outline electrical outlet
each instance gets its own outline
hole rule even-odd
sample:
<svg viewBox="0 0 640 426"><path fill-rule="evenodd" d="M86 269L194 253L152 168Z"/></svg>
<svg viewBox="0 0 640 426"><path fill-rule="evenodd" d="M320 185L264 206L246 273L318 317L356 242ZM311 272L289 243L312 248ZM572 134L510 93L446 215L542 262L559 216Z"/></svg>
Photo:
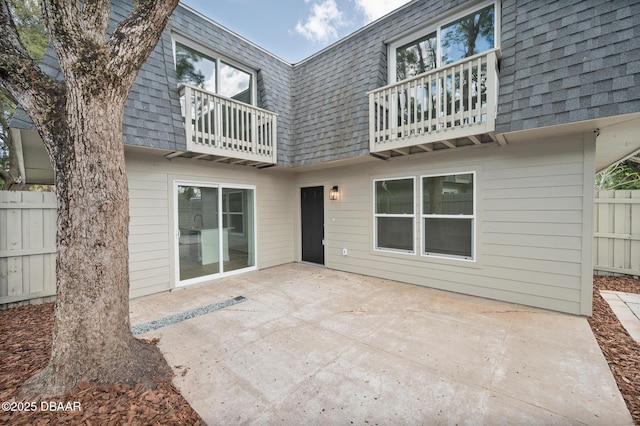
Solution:
<svg viewBox="0 0 640 426"><path fill-rule="evenodd" d="M347 256L348 253L347 248L343 248L342 250L342 254L343 256Z"/></svg>

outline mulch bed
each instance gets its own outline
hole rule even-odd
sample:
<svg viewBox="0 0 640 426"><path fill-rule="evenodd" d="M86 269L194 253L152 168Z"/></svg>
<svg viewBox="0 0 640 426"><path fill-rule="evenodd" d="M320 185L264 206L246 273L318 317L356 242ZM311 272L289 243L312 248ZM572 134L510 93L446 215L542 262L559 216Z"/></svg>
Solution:
<svg viewBox="0 0 640 426"><path fill-rule="evenodd" d="M38 399L25 401L20 398L18 387L28 378L47 364L51 349L53 318L53 303L0 310L0 402L14 402L8 407L3 406L0 412L0 424L23 425L130 425L193 425L204 424L197 414L169 381L155 383L156 388L151 390L141 385L135 387L117 383L106 385L82 382L68 394L61 397L43 400Z"/></svg>
<svg viewBox="0 0 640 426"><path fill-rule="evenodd" d="M23 425L52 425L56 424L75 425L188 425L205 424L170 382L159 382L153 390L146 389L141 385L134 387L121 384L103 385L83 382L68 394L57 399L27 401L27 406L20 406L19 385L46 364L50 354L53 311L53 303L0 311L0 402L15 402L14 408L36 408L32 411L0 411L0 424ZM593 332L612 371L619 388L636 424L640 424L640 345L631 338L600 295L599 290L623 291L640 294L640 281L629 277L613 277L595 276L594 281L593 316L589 320Z"/></svg>
<svg viewBox="0 0 640 426"><path fill-rule="evenodd" d="M599 294L600 290L620 291L629 293L640 294L640 280L626 276L622 277L594 276L593 303L593 316L588 319L593 332L607 361L634 421L636 425L640 425L640 345L631 337L620 323L608 304Z"/></svg>

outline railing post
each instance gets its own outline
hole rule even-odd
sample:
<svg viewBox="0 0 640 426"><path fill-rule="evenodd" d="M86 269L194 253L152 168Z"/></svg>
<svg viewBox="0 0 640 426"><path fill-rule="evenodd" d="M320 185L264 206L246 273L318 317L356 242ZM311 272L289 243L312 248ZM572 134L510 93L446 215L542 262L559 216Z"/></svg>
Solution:
<svg viewBox="0 0 640 426"><path fill-rule="evenodd" d="M490 51L487 56L487 116L486 124L487 124L488 131L495 131L495 122L497 114L498 81L497 70L497 58L496 51Z"/></svg>
<svg viewBox="0 0 640 426"><path fill-rule="evenodd" d="M193 130L192 126L193 112L193 106L191 101L192 97L192 89L188 86L181 86L180 90L180 94L184 99L184 107L185 121L184 125L185 135L188 150L193 141Z"/></svg>
<svg viewBox="0 0 640 426"><path fill-rule="evenodd" d="M369 126L370 152L376 152L375 146L376 134L375 126L376 128L376 116L378 112L375 103L375 93L373 92L369 94Z"/></svg>
<svg viewBox="0 0 640 426"><path fill-rule="evenodd" d="M261 117L260 113L256 111L255 113L251 114L250 120L251 128L251 148L252 152L257 153L259 152L259 142L257 136L258 122Z"/></svg>
<svg viewBox="0 0 640 426"><path fill-rule="evenodd" d="M272 123L271 127L272 129L272 133L271 137L270 144L272 148L272 157L274 161L274 163L277 163L277 117L274 115L272 118Z"/></svg>

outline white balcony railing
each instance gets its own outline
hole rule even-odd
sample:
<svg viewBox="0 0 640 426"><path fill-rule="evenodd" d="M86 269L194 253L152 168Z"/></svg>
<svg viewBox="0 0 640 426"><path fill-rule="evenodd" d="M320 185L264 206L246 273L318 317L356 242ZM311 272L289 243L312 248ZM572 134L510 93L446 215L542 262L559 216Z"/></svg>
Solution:
<svg viewBox="0 0 640 426"><path fill-rule="evenodd" d="M259 108L191 86L184 85L179 88L185 121L185 129L187 145L187 150L193 153L211 156L219 161L225 161L250 165L276 164L277 160L277 117L275 113Z"/></svg>
<svg viewBox="0 0 640 426"><path fill-rule="evenodd" d="M454 148L462 144L480 144L488 138L493 140L494 136L498 89L498 50L494 49L440 68L432 70L403 81L369 92L370 136L370 149L373 154L383 152L390 156L394 153L409 154L414 149L421 151L430 151L439 147Z"/></svg>

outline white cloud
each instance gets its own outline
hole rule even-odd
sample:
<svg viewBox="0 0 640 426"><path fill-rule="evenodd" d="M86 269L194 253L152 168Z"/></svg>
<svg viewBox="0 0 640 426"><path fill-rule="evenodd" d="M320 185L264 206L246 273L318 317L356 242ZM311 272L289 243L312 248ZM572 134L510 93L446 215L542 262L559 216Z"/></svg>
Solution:
<svg viewBox="0 0 640 426"><path fill-rule="evenodd" d="M411 0L352 0L356 3L356 8L362 12L365 16L366 22L371 22L381 17L403 5L409 2Z"/></svg>
<svg viewBox="0 0 640 426"><path fill-rule="evenodd" d="M250 80L250 76L247 74L231 66L222 63L220 69L220 94L229 97L233 97L241 93L249 88Z"/></svg>
<svg viewBox="0 0 640 426"><path fill-rule="evenodd" d="M335 0L324 0L319 3L312 3L311 12L304 23L299 21L295 28L295 32L299 33L309 40L319 42L326 42L334 40L338 38L338 28L347 25L343 13L339 9Z"/></svg>

